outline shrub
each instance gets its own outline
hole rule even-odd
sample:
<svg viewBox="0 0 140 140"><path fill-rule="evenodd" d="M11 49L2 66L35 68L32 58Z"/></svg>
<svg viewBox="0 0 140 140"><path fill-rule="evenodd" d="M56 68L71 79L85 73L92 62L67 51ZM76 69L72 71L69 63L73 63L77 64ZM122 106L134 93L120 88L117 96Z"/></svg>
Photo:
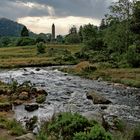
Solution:
<svg viewBox="0 0 140 140"><path fill-rule="evenodd" d="M74 134L74 132L76 132L84 131L84 130L88 125L89 127L89 123L88 120L84 117L78 114L74 114L74 115L70 113L61 113L63 114L59 114L56 118L55 121L50 124L49 123L48 130L51 132L55 132L57 137L58 135L59 137L60 132L63 137L71 138Z"/></svg>
<svg viewBox="0 0 140 140"><path fill-rule="evenodd" d="M17 46L22 46L35 45L35 43L36 43L34 39L27 37L22 37L18 39L16 45Z"/></svg>
<svg viewBox="0 0 140 140"><path fill-rule="evenodd" d="M48 135L48 138L53 139L57 139L72 140L111 140L111 138L110 134L108 134L102 126L98 125L99 124L95 121L90 121L88 120L84 117L76 113L75 114L67 113L61 113L54 117L50 122L44 123L44 126L43 126L39 135L41 137L43 137L43 138L40 140L45 140L43 139L44 133L45 134L47 138Z"/></svg>
<svg viewBox="0 0 140 140"><path fill-rule="evenodd" d="M38 54L42 54L45 53L45 49L46 47L43 42L39 42L41 43L38 43L36 47L37 47L37 52Z"/></svg>
<svg viewBox="0 0 140 140"><path fill-rule="evenodd" d="M1 117L0 120L0 126L6 129L10 130L10 134L12 135L16 135L19 136L25 134L26 132L23 128L21 124L14 119L15 120L9 120L5 118Z"/></svg>
<svg viewBox="0 0 140 140"><path fill-rule="evenodd" d="M106 132L104 128L98 125L93 126L90 131L90 132L85 133L85 132L76 133L74 136L73 140L112 140L112 138L110 134Z"/></svg>
<svg viewBox="0 0 140 140"><path fill-rule="evenodd" d="M130 64L130 66L135 67L140 67L140 52L139 54L137 46L133 45L131 46L130 46L127 52L126 57L128 64Z"/></svg>
<svg viewBox="0 0 140 140"><path fill-rule="evenodd" d="M67 44L75 44L80 43L80 38L78 34L68 34L70 35L66 36L65 41Z"/></svg>
<svg viewBox="0 0 140 140"><path fill-rule="evenodd" d="M132 140L140 140L140 123L139 126L136 127L134 131Z"/></svg>
<svg viewBox="0 0 140 140"><path fill-rule="evenodd" d="M41 104L41 103L45 102L46 98L46 96L44 95L40 95L36 98L36 102Z"/></svg>

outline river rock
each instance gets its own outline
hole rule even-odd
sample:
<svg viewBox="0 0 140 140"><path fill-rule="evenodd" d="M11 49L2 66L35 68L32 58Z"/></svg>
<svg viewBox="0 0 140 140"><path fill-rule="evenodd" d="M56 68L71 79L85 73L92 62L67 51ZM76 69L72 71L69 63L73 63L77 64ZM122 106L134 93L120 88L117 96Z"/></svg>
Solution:
<svg viewBox="0 0 140 140"><path fill-rule="evenodd" d="M23 135L19 137L15 138L15 140L35 140L35 138L33 134L32 133L28 133L28 134Z"/></svg>
<svg viewBox="0 0 140 140"><path fill-rule="evenodd" d="M104 97L98 93L94 92L90 93L87 93L86 97L87 95L87 99L88 99L92 100L94 104L108 104L112 103L112 102Z"/></svg>
<svg viewBox="0 0 140 140"><path fill-rule="evenodd" d="M27 92L21 92L19 95L19 99L22 100L27 100L29 95L29 93Z"/></svg>
<svg viewBox="0 0 140 140"><path fill-rule="evenodd" d="M23 104L24 101L18 100L16 100L12 103L16 106Z"/></svg>
<svg viewBox="0 0 140 140"><path fill-rule="evenodd" d="M38 71L42 70L39 68L34 69L37 71Z"/></svg>
<svg viewBox="0 0 140 140"><path fill-rule="evenodd" d="M45 90L41 89L38 89L37 92L37 94L43 94L47 96L48 94Z"/></svg>
<svg viewBox="0 0 140 140"><path fill-rule="evenodd" d="M29 111L30 112L31 112L38 109L39 108L38 104L34 103L30 103L32 104L26 104L25 106L25 110Z"/></svg>

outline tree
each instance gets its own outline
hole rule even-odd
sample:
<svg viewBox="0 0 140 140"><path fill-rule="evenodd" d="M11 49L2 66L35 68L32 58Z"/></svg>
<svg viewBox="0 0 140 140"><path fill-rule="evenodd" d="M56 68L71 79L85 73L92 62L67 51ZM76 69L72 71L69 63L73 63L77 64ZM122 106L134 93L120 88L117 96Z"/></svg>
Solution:
<svg viewBox="0 0 140 140"><path fill-rule="evenodd" d="M27 28L25 27L27 26L24 26L21 32L21 37L28 37L29 36L29 32Z"/></svg>
<svg viewBox="0 0 140 140"><path fill-rule="evenodd" d="M82 43L83 41L83 28L84 27L80 26L78 34L79 34L80 40Z"/></svg>
<svg viewBox="0 0 140 140"><path fill-rule="evenodd" d="M140 1L138 1L134 3L133 14L132 16L131 29L135 34L140 34Z"/></svg>
<svg viewBox="0 0 140 140"><path fill-rule="evenodd" d="M105 19L102 19L101 21L100 28L99 26L100 30L106 29L105 28L107 27L105 21Z"/></svg>
<svg viewBox="0 0 140 140"><path fill-rule="evenodd" d="M70 34L65 37L65 42L68 44L75 44L80 43L80 38L78 34Z"/></svg>
<svg viewBox="0 0 140 140"><path fill-rule="evenodd" d="M77 30L76 26L72 25L74 26L70 28L69 33L70 34L77 34Z"/></svg>
<svg viewBox="0 0 140 140"><path fill-rule="evenodd" d="M130 46L129 42L130 30L129 31L130 27L130 20L132 12L132 2L128 0L118 0L117 2L113 2L111 6L109 7L110 11L110 14L106 16L107 20L106 18L108 24L111 25L109 24L116 23L114 24L119 23L120 25L122 22L124 27L123 28L125 29L124 33L125 41L125 45L124 47L128 49L129 44Z"/></svg>
<svg viewBox="0 0 140 140"><path fill-rule="evenodd" d="M64 41L64 39L62 35L57 35L56 39L58 43L63 43Z"/></svg>

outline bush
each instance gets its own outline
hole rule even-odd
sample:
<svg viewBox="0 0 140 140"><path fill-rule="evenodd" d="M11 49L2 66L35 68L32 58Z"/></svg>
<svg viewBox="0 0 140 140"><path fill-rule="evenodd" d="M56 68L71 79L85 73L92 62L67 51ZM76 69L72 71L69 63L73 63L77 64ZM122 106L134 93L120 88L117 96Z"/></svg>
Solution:
<svg viewBox="0 0 140 140"><path fill-rule="evenodd" d="M6 129L10 130L10 134L12 135L16 135L19 136L25 134L26 132L23 128L21 124L14 119L15 120L9 120L5 118L1 117L0 120L0 126Z"/></svg>
<svg viewBox="0 0 140 140"><path fill-rule="evenodd" d="M80 43L80 38L78 34L68 34L70 35L66 36L65 41L67 44L75 44Z"/></svg>
<svg viewBox="0 0 140 140"><path fill-rule="evenodd" d="M74 136L73 140L112 140L112 138L110 134L106 132L104 128L98 125L93 126L90 131L90 132L85 133L85 132L76 133Z"/></svg>
<svg viewBox="0 0 140 140"><path fill-rule="evenodd" d="M84 45L85 43L85 47L83 47L87 50L100 50L104 48L104 43L102 39L98 38L92 38L89 40L85 41Z"/></svg>
<svg viewBox="0 0 140 140"><path fill-rule="evenodd" d="M38 43L36 47L37 47L37 52L38 54L42 54L45 53L45 49L46 47L43 42L39 42L41 43Z"/></svg>
<svg viewBox="0 0 140 140"><path fill-rule="evenodd" d="M22 46L35 45L35 43L36 43L34 39L27 37L22 37L18 39L16 45L17 46Z"/></svg>
<svg viewBox="0 0 140 140"><path fill-rule="evenodd" d="M50 138L54 139L75 140L111 140L111 136L106 132L102 126L99 126L97 122L95 121L90 121L88 120L84 117L76 113L75 114L67 113L61 113L54 117L50 122L44 123L44 125L41 130L42 130L39 135L44 136L41 134L44 134Z"/></svg>
<svg viewBox="0 0 140 140"><path fill-rule="evenodd" d="M61 132L61 134L64 138L68 137L66 138L70 138L74 135L74 131L75 132L85 131L84 130L88 125L89 127L89 123L88 120L84 117L78 114L74 114L74 115L70 113L61 113L63 114L59 114L55 119L55 121L50 124L49 123L48 129L50 132L50 133L54 132L56 133L56 137L58 137Z"/></svg>
<svg viewBox="0 0 140 140"><path fill-rule="evenodd" d="M36 102L41 104L41 103L45 102L46 98L46 96L44 95L40 95L36 98Z"/></svg>
<svg viewBox="0 0 140 140"><path fill-rule="evenodd" d="M140 123L139 126L135 128L133 135L133 136L132 140L140 140Z"/></svg>
<svg viewBox="0 0 140 140"><path fill-rule="evenodd" d="M133 45L131 46L130 46L127 52L126 57L128 64L132 67L140 67L140 53L138 51L138 47L134 45Z"/></svg>

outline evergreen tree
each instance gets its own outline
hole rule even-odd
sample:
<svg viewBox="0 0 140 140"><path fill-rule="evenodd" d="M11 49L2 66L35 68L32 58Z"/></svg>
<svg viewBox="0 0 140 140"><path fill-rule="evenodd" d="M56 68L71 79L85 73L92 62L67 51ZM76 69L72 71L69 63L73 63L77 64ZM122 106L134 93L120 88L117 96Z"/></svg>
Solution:
<svg viewBox="0 0 140 140"><path fill-rule="evenodd" d="M25 27L27 26L24 26L21 32L21 37L28 37L29 36L29 32L27 28Z"/></svg>

